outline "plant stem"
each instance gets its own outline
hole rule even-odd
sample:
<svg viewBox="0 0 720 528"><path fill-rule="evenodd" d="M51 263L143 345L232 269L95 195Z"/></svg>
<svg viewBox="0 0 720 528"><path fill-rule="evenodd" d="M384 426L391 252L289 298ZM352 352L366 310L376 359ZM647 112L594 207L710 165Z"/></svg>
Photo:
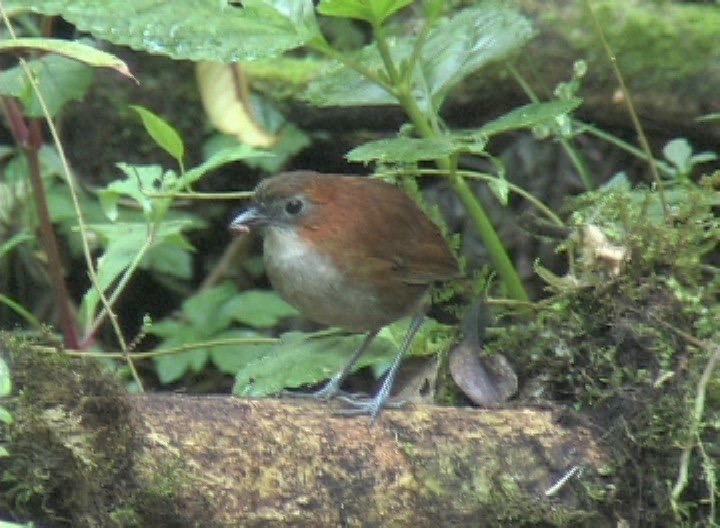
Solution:
<svg viewBox="0 0 720 528"><path fill-rule="evenodd" d="M482 205L472 191L463 177L456 172L448 159L437 159L436 163L439 169L448 173L453 189L461 200L467 213L472 219L485 245L493 265L503 281L508 295L512 298L519 301L527 301L529 297L519 277L515 268ZM429 125L425 116L410 93L406 91L400 94L399 100L421 135L427 138L437 137L438 133Z"/></svg>
<svg viewBox="0 0 720 528"><path fill-rule="evenodd" d="M627 109L634 127L638 135L639 142L646 155L649 166L650 172L654 180L665 217L667 218L669 212L664 193L664 186L653 158L652 151L637 114L630 92L627 87L621 72L617 64L617 59L610 46L590 0L585 0L585 4L589 12L602 45L608 57L614 74L622 92Z"/></svg>
<svg viewBox="0 0 720 528"><path fill-rule="evenodd" d="M71 348L79 348L79 334L71 306L70 295L65 282L64 269L51 218L38 154L43 142L39 122L33 119L25 121L18 102L14 98L4 97L3 99L13 134L17 143L22 149L28 162L29 170L29 176L36 208L41 243L48 260L47 270L55 297L59 320L65 346Z"/></svg>
<svg viewBox="0 0 720 528"><path fill-rule="evenodd" d="M597 187L584 161L568 139L560 134L556 134L564 151L574 166L586 190L592 190ZM536 103L541 102L530 85L526 80L514 66L510 64L507 67L508 70L515 79L532 102Z"/></svg>

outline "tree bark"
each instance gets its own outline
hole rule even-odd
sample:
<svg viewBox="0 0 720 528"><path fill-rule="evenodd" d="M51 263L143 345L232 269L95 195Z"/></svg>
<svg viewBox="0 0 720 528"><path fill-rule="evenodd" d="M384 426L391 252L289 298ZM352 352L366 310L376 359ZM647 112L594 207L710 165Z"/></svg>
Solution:
<svg viewBox="0 0 720 528"><path fill-rule="evenodd" d="M131 398L141 439L137 465L139 477L147 479L174 458L197 485L185 498L190 508L203 504L216 526L506 526L510 524L545 523L549 526L603 525L604 520L588 506L585 485L604 486L596 472L605 459L587 428L559 424L560 412L544 409L484 410L424 406L385 412L374 427L366 416L350 418L332 415L332 406L307 401L245 400L217 397L189 397L154 395ZM585 468L563 486L558 484L575 466Z"/></svg>
<svg viewBox="0 0 720 528"><path fill-rule="evenodd" d="M349 417L335 414L342 404L278 399L247 400L221 396L184 396L169 394L128 395L120 383L95 360L73 360L61 353L37 351L17 339L0 336L0 354L7 358L17 395L3 403L15 417L11 427L0 430L0 442L11 455L0 459L0 473L7 477L0 484L0 519L32 520L44 526L233 527L434 526L610 526L610 521L600 513L613 481L602 473L609 459L598 444L594 431L574 414L560 408L477 409L418 405L396 410L386 410L373 426L367 416Z"/></svg>

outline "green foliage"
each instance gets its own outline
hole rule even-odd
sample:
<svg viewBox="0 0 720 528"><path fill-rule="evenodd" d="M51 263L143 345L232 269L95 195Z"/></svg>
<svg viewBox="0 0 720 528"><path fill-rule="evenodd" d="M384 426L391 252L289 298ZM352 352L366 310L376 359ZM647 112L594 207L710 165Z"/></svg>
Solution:
<svg viewBox="0 0 720 528"><path fill-rule="evenodd" d="M663 149L663 155L673 166L676 177L681 178L688 178L696 165L702 163L716 160L718 155L713 152L704 152L693 154L692 148L688 141L684 138L677 138L667 143Z"/></svg>
<svg viewBox="0 0 720 528"><path fill-rule="evenodd" d="M514 130L533 127L564 118L568 112L580 105L581 100L577 98L530 104L518 108L484 125L476 130L465 130L454 133L448 133L437 137L427 138L400 137L366 142L350 151L346 156L349 161L365 162L374 161L385 163L405 163L439 159L464 153L485 153L485 146L489 137L502 133Z"/></svg>
<svg viewBox="0 0 720 528"><path fill-rule="evenodd" d="M669 212L664 213L657 192L633 188L620 177L603 188L574 199L572 225L581 232L591 224L607 237L607 242L583 236L572 237L563 247L575 257L570 275L547 278L551 296L538 306L534 319L506 328L487 344L489 353L515 350L514 363L521 377L531 380L536 393L543 399L565 402L586 413L604 432L603 438L614 459L614 471L620 482L644 482L640 488L625 483L614 499L623 504L643 504L646 521L659 525L681 525L672 510L669 483L677 479L680 449L695 444L689 467L709 464L703 452L713 449L720 421L715 390L715 404L706 403L700 412L703 425L696 424L693 417L699 374L711 359L711 349L696 346L696 338L710 344L720 341L720 305L716 294L720 289L720 275L712 263L720 241L720 220L714 210L720 202L719 173L696 184L678 174L677 179L666 183L665 196ZM699 468L689 473L687 493L713 493L714 483ZM689 525L704 514L687 511L681 519Z"/></svg>
<svg viewBox="0 0 720 528"><path fill-rule="evenodd" d="M178 161L179 165L182 166L185 150L183 142L177 131L166 122L158 116L145 108L137 105L132 105L131 108L137 112L140 116L147 132L157 145Z"/></svg>
<svg viewBox="0 0 720 528"><path fill-rule="evenodd" d="M501 133L524 128L530 128L550 122L564 116L579 106L582 101L576 97L572 97L567 99L540 103L533 103L519 107L504 115L494 120L487 123L478 129L477 133L482 135L491 136Z"/></svg>
<svg viewBox="0 0 720 528"><path fill-rule="evenodd" d="M20 7L46 15L60 15L80 29L91 32L95 37L153 53L168 55L176 59L203 60L228 63L236 61L277 55L300 46L318 35L311 0L273 1L246 0L241 7L224 2L210 2L203 0L186 0L180 4L176 2L168 3L151 0L129 0L114 4L110 10L104 0L12 0L6 4L6 8Z"/></svg>
<svg viewBox="0 0 720 528"><path fill-rule="evenodd" d="M452 87L471 74L492 62L501 60L516 51L530 39L533 33L528 20L514 11L506 8L484 6L462 10L450 17L441 20L430 29L425 42L412 37L388 37L387 46L391 61L402 68L402 81L424 112L436 113ZM392 82L380 82L371 72L383 71L387 63L380 48L380 43L376 42L356 52L346 54L345 59L330 67L309 84L306 98L312 103L319 106L341 106L397 104L398 98Z"/></svg>
<svg viewBox="0 0 720 528"><path fill-rule="evenodd" d="M83 63L67 58L54 55L48 55L39 59L28 61L28 66L41 90L51 115L56 115L67 102L81 100L85 95L93 80L93 69ZM43 111L39 102L21 66L17 66L0 72L0 94L18 98L23 104L26 115L30 117L42 117Z"/></svg>
<svg viewBox="0 0 720 528"><path fill-rule="evenodd" d="M158 355L154 360L159 378L164 383L177 381L187 373L201 371L210 360L221 371L233 374L242 366L259 357L262 352L261 346L247 346L242 343L262 336L258 332L248 329L238 329L231 326L235 322L259 328L274 326L282 319L296 314L295 310L271 292L249 291L241 293L230 283L224 283L218 286L201 291L183 303L180 316L153 324L148 328L148 332L163 338L159 351L191 345L190 350L170 355Z"/></svg>
<svg viewBox="0 0 720 528"><path fill-rule="evenodd" d="M366 21L375 26L381 25L391 16L404 7L412 3L412 0L371 0L367 1L357 0L323 0L318 6L318 12L323 15L330 16L348 18L352 18Z"/></svg>
<svg viewBox="0 0 720 528"><path fill-rule="evenodd" d="M294 332L282 334L279 344L257 347L257 357L237 371L233 392L238 395L257 397L276 393L285 388L300 388L330 378L342 368L364 339L362 335L343 335L336 332L323 332L313 335ZM378 378L389 368L400 346L407 327L407 321L402 321L382 330L356 365L356 369L371 367ZM415 339L410 354L420 356L436 354L448 349L450 332L448 328L433 321L426 321Z"/></svg>
<svg viewBox="0 0 720 528"><path fill-rule="evenodd" d="M41 38L16 38L8 40L0 41L0 52L16 50L30 50L48 52L78 61L94 68L111 68L129 76L129 72L125 63L113 55L78 41Z"/></svg>

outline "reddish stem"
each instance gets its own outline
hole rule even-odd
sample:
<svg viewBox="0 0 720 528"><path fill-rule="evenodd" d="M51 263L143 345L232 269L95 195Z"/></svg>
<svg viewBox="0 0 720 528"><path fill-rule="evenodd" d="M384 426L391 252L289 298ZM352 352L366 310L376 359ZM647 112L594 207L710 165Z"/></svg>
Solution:
<svg viewBox="0 0 720 528"><path fill-rule="evenodd" d="M71 300L65 280L62 261L50 215L44 183L42 177L39 155L39 151L43 144L43 140L40 122L36 119L25 118L16 99L8 97L2 97L13 135L17 143L23 150L28 161L29 169L29 175L38 216L41 243L48 260L48 272L51 284L55 294L60 326L64 337L64 343L66 347L75 349L79 348L80 342L79 334L71 306Z"/></svg>

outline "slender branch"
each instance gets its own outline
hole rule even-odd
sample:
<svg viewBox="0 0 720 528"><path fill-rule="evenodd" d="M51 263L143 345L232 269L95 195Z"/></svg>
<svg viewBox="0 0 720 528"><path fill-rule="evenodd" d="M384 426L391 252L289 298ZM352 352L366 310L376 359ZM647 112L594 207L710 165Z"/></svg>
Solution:
<svg viewBox="0 0 720 528"><path fill-rule="evenodd" d="M664 186L656 166L653 160L652 151L639 119L629 91L625 83L624 78L617 64L617 59L609 45L602 27L597 18L593 7L590 0L585 0L585 3L595 26L595 28L610 62L614 74L620 86L627 109L634 127L638 135L638 139L647 156L648 164L656 186L664 214L667 218L669 212L666 200L664 194Z"/></svg>
<svg viewBox="0 0 720 528"><path fill-rule="evenodd" d="M546 205L540 200L528 191L517 185L504 179L503 181L510 190L523 197L551 221L559 227L566 227L564 222ZM455 173L464 178L485 181L490 183L500 180L500 178L488 174L464 170L456 170ZM446 172L438 169L428 169L422 168L417 171L422 175L444 175ZM404 175L406 171L399 171L389 170L389 174L397 173L398 177Z"/></svg>
<svg viewBox="0 0 720 528"><path fill-rule="evenodd" d="M613 135L593 125L576 120L573 120L575 125L581 127L583 131L587 133L603 140L629 153L638 158L652 163L656 166L658 170L669 176L674 175L674 170L666 163L653 157L649 157L646 151L640 149L616 136Z"/></svg>
<svg viewBox="0 0 720 528"><path fill-rule="evenodd" d="M157 350L145 352L102 352L82 350L66 349L59 350L55 347L35 345L30 346L30 349L39 353L52 354L60 353L72 357L115 359L123 359L130 358L135 360L144 359L177 354L179 353L202 348L227 346L248 345L277 344L280 340L276 338L232 338L214 340L197 343L193 343Z"/></svg>

